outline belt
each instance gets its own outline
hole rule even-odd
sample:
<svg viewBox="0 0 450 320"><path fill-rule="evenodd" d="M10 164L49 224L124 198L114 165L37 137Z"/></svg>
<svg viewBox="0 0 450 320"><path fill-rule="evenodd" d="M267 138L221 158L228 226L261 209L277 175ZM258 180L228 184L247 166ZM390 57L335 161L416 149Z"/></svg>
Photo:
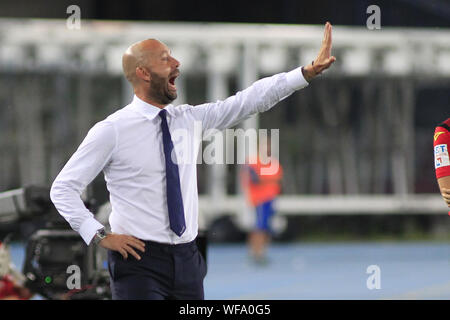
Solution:
<svg viewBox="0 0 450 320"><path fill-rule="evenodd" d="M167 252L168 251L175 251L191 247L196 246L196 241L195 239L189 242L185 243L173 244L163 243L147 240L138 239L141 241L145 243L145 248L160 249Z"/></svg>

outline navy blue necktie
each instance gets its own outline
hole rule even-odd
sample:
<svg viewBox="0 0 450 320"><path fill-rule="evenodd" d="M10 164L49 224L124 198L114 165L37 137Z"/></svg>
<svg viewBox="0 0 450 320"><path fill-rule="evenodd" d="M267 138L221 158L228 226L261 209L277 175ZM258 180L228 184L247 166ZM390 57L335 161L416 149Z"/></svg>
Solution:
<svg viewBox="0 0 450 320"><path fill-rule="evenodd" d="M176 162L176 157L173 144L168 126L166 117L167 111L163 109L159 113L161 120L161 125L163 140L163 144L165 159L166 170L167 200L170 225L171 230L180 237L184 232L186 228L183 203L179 175L178 165L172 161L172 156Z"/></svg>

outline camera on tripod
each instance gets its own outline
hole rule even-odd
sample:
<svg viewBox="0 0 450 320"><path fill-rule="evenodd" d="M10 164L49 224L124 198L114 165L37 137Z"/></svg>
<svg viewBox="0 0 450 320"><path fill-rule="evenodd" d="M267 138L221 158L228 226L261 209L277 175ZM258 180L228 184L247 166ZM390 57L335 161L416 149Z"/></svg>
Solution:
<svg viewBox="0 0 450 320"><path fill-rule="evenodd" d="M49 194L49 188L36 186L29 186L22 188L0 193L0 225L13 226L24 222L36 226L27 241L25 259L22 271L25 278L25 286L33 292L49 299L106 299L110 297L109 284L109 276L106 266L106 254L105 250L96 246L87 246L77 232L73 231L68 224L58 213L51 202ZM95 202L91 199L85 202L86 207L92 211L96 212ZM79 281L75 282L75 286L69 282L74 272L79 272ZM42 221L46 222L42 228Z"/></svg>

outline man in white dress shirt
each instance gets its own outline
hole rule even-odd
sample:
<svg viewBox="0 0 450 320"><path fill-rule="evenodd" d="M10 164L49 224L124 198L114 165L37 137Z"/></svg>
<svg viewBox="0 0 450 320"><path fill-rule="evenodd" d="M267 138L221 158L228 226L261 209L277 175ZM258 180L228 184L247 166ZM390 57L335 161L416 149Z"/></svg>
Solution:
<svg viewBox="0 0 450 320"><path fill-rule="evenodd" d="M201 123L202 130L228 128L257 112L264 112L297 90L307 86L310 80L327 68L336 60L331 54L331 24L326 23L322 46L317 57L310 65L259 80L248 88L224 100L195 106L187 105L174 106L170 103L178 97L175 80L179 74L180 62L175 59L166 45L157 40L149 39L131 45L123 56L123 67L124 75L134 88L134 97L132 102L94 125L52 184L50 195L57 210L81 236L88 245L92 242L108 249L108 261L113 299L204 299L203 280L206 273L206 265L195 243L198 230L198 203L196 165L199 143L194 134L194 123ZM103 170L112 207L110 218L111 233L107 233L104 228L84 205L80 197L84 189ZM171 137L176 130L185 130L188 140L182 151L178 145L173 145ZM181 152L184 157L184 161L176 161Z"/></svg>

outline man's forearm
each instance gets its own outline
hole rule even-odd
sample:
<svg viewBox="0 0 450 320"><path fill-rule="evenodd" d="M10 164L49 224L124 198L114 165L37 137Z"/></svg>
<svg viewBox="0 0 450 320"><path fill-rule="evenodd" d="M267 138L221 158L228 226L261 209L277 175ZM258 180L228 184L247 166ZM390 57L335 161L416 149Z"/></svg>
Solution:
<svg viewBox="0 0 450 320"><path fill-rule="evenodd" d="M204 131L212 128L221 130L229 128L235 125L249 116L256 113L267 111L275 105L296 91L309 85L304 78L300 67L285 73L282 73L261 79L257 81L247 88L224 100L196 106L191 110L196 120L201 120Z"/></svg>
<svg viewBox="0 0 450 320"><path fill-rule="evenodd" d="M73 230L79 233L79 234L88 245L97 230L103 227L94 217L92 213L85 206L77 191L74 190L75 187L70 185L66 182L63 182L56 180L52 185L50 196L55 207L61 215L70 225Z"/></svg>

